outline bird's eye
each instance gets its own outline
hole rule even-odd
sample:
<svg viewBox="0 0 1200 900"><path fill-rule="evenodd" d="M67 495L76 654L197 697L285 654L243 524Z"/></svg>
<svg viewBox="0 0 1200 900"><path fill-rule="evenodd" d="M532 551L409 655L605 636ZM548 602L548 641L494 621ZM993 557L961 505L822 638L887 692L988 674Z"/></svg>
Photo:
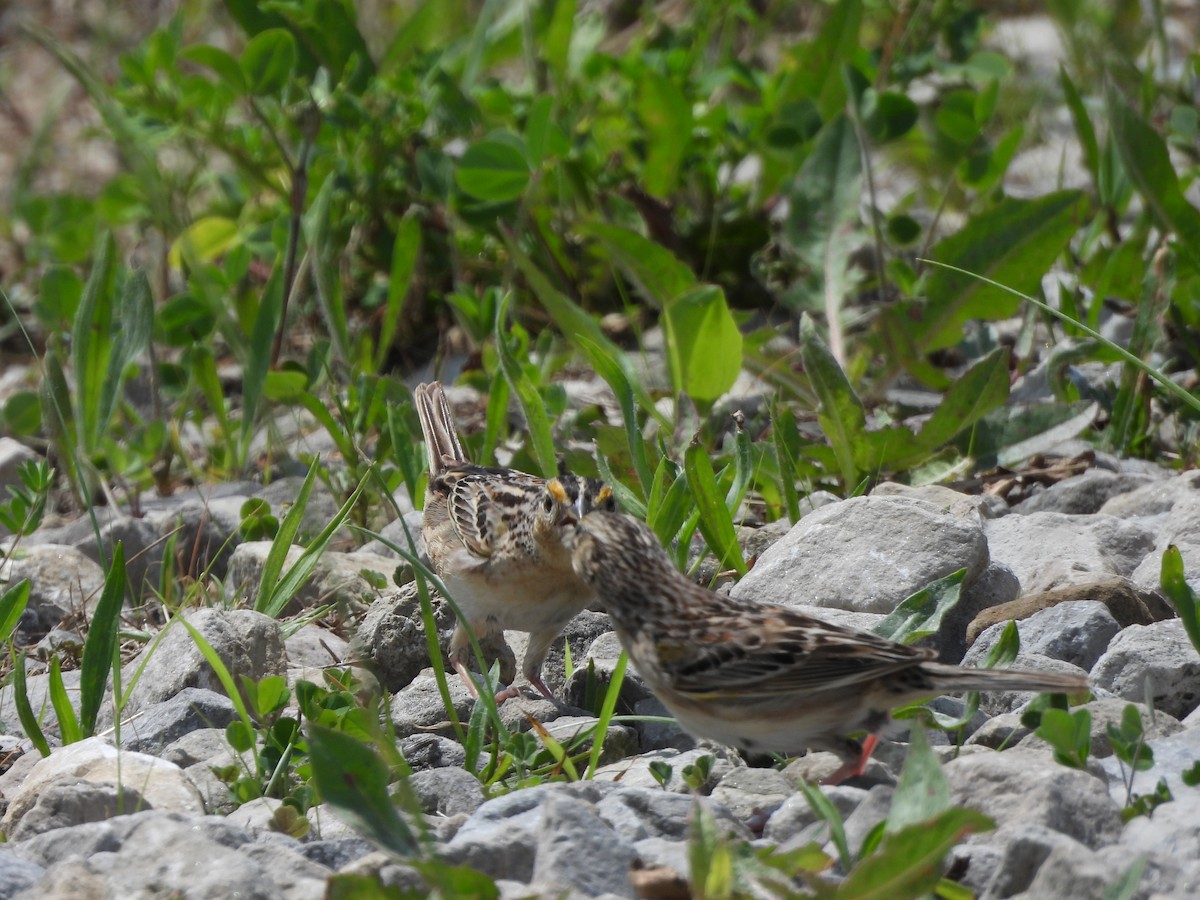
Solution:
<svg viewBox="0 0 1200 900"><path fill-rule="evenodd" d="M543 506L546 513L552 512L554 505L554 500L550 497L545 498Z"/></svg>

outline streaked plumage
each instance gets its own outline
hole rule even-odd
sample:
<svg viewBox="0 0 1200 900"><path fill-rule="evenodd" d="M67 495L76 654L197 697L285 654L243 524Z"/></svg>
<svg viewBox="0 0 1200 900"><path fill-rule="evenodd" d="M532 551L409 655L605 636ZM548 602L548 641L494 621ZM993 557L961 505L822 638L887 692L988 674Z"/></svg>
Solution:
<svg viewBox="0 0 1200 900"><path fill-rule="evenodd" d="M595 600L593 593L575 576L562 541L563 528L594 508L615 509L610 489L597 479L583 478L565 472L550 481L512 469L476 466L470 462L458 438L439 382L419 385L414 394L427 449L430 474L422 530L432 566L479 640L500 638L505 629L531 633L520 671L544 696L551 696L540 675L550 645L570 619ZM454 630L449 651L451 662L469 687L475 689L466 668L473 655L461 621ZM508 688L499 699L516 694Z"/></svg>
<svg viewBox="0 0 1200 900"><path fill-rule="evenodd" d="M706 591L678 572L648 526L625 514L595 511L568 528L566 539L577 574L594 589L613 621L615 631L641 676L689 733L750 751L794 754L809 748L834 750L847 762L830 781L861 773L880 727L886 723L891 708L945 692L984 690L1086 691L1086 679L1055 673L967 668L935 662L933 650L913 648L860 630L827 623L781 605L740 600ZM866 730L870 734L865 748L846 734Z"/></svg>

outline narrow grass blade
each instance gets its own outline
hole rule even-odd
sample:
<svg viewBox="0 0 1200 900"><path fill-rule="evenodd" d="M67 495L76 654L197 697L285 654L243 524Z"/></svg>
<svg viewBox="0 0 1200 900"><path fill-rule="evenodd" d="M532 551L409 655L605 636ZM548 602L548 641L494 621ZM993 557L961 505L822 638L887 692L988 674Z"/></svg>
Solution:
<svg viewBox="0 0 1200 900"><path fill-rule="evenodd" d="M1182 557L1178 548L1172 543L1164 553L1161 568L1160 582L1165 595L1178 614L1185 630L1194 647L1200 652L1200 614L1198 610L1196 594L1185 579Z"/></svg>
<svg viewBox="0 0 1200 900"><path fill-rule="evenodd" d="M510 295L504 298L498 306L495 327L495 339L500 366L510 387L516 395L524 413L529 429L529 440L544 477L551 478L557 475L558 466L552 431L544 404L536 388L510 350L504 334Z"/></svg>
<svg viewBox="0 0 1200 900"><path fill-rule="evenodd" d="M374 355L374 367L376 372L380 371L396 332L422 248L422 234L419 221L413 215L407 215L398 222L396 236L393 247L386 305Z"/></svg>
<svg viewBox="0 0 1200 900"><path fill-rule="evenodd" d="M269 371L274 337L279 325L283 302L282 269L277 266L273 271L264 289L251 335L246 362L243 372L242 408L237 459L235 465L239 470L245 467L259 407Z"/></svg>
<svg viewBox="0 0 1200 900"><path fill-rule="evenodd" d="M866 426L865 409L833 355L817 333L811 317L804 313L800 326L800 343L801 357L805 370L819 398L818 419L835 452L844 484L849 487L857 483L860 472L855 460L855 450L865 444Z"/></svg>
<svg viewBox="0 0 1200 900"><path fill-rule="evenodd" d="M235 708L239 718L249 733L254 732L254 722L249 709L231 673L217 652L198 630L181 615L172 620L187 630L201 654L210 665Z"/></svg>
<svg viewBox="0 0 1200 900"><path fill-rule="evenodd" d="M693 491L700 516L699 527L709 547L717 557L722 567L732 566L743 576L748 570L737 541L731 514L719 489L706 448L694 441L685 452L685 466L689 485Z"/></svg>
<svg viewBox="0 0 1200 900"><path fill-rule="evenodd" d="M585 777L589 780L593 778L602 755L603 746L620 694L628 662L628 655L622 650L614 667L595 730Z"/></svg>
<svg viewBox="0 0 1200 900"><path fill-rule="evenodd" d="M26 653L19 652L14 655L11 677L13 688L13 698L22 730L43 757L49 756L51 751L44 734L30 704L26 676Z"/></svg>
<svg viewBox="0 0 1200 900"><path fill-rule="evenodd" d="M576 343L595 370L614 392L621 410L627 443L634 469L638 476L643 494L648 491L652 480L646 455L644 439L637 422L637 401L631 381L624 366L604 348L582 335L576 335Z"/></svg>
<svg viewBox="0 0 1200 900"><path fill-rule="evenodd" d="M80 741L84 736L64 684L61 672L61 667L58 656L51 657L49 672L49 694L58 722L60 734L64 745Z"/></svg>
<svg viewBox="0 0 1200 900"><path fill-rule="evenodd" d="M18 625L21 617L27 606L30 594L30 580L22 579L4 591L0 596L0 641L6 642L10 640Z"/></svg>
<svg viewBox="0 0 1200 900"><path fill-rule="evenodd" d="M571 781L579 781L579 775L568 753L559 741L553 737L541 722L534 717L528 716L532 729L536 732L543 745L555 760L556 767L563 771ZM599 736L593 735L593 741L599 740Z"/></svg>
<svg viewBox="0 0 1200 900"><path fill-rule="evenodd" d="M100 240L95 259L74 318L72 330L72 360L75 376L76 418L80 425L79 439L84 448L89 452L97 447L100 437L102 397L104 378L112 348L113 287L115 278L115 246L111 233L106 232Z"/></svg>
<svg viewBox="0 0 1200 900"><path fill-rule="evenodd" d="M800 780L799 787L813 811L829 825L830 839L833 843L843 869L849 871L851 867L852 857L846 836L842 816L826 795L816 786Z"/></svg>
<svg viewBox="0 0 1200 900"><path fill-rule="evenodd" d="M269 602L260 611L275 619L309 579L320 558L328 547L334 535L345 523L354 507L358 502L371 476L369 472L363 477L354 491L331 520L309 544L295 563L275 586ZM271 554L276 550L272 545Z"/></svg>
<svg viewBox="0 0 1200 900"><path fill-rule="evenodd" d="M89 736L94 733L97 717L104 698L109 675L114 666L119 666L118 639L121 612L124 604L126 583L123 542L117 542L105 579L105 583L85 640L81 666L80 693L80 726L84 734Z"/></svg>
<svg viewBox="0 0 1200 900"><path fill-rule="evenodd" d="M259 612L264 612L275 605L274 597L286 557L299 530L320 462L319 457L313 461L292 505L281 522L264 565L253 609Z"/></svg>

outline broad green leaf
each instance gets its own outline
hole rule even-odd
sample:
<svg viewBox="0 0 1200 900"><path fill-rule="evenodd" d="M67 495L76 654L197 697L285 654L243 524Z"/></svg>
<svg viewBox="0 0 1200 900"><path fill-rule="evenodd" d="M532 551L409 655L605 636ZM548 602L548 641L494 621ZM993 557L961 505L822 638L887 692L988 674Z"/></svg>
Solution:
<svg viewBox="0 0 1200 900"><path fill-rule="evenodd" d="M389 789L389 768L372 746L338 731L317 725L309 725L308 742L314 779L323 801L330 803L348 821L381 846L402 856L414 856L418 849L416 837L398 813L393 803Z"/></svg>
<svg viewBox="0 0 1200 900"><path fill-rule="evenodd" d="M984 467L997 465L1010 466L1017 464L1040 452L1046 452L1065 441L1077 436L1092 424L1099 408L1096 403L1079 402L1072 404L1035 404L1005 405L984 416L971 430L960 435L955 443Z"/></svg>
<svg viewBox="0 0 1200 900"><path fill-rule="evenodd" d="M103 702L110 672L120 665L118 635L120 627L120 617L125 598L126 578L123 543L118 541L106 574L104 586L90 624L84 645L81 665L79 722L82 733L88 737L94 733L99 710Z"/></svg>
<svg viewBox="0 0 1200 900"><path fill-rule="evenodd" d="M819 399L818 418L825 435L830 441L837 458L844 484L849 488L858 482L859 470L855 461L856 450L865 439L866 427L865 410L842 370L818 334L811 318L806 313L802 316L800 326L800 355L806 373Z"/></svg>
<svg viewBox="0 0 1200 900"><path fill-rule="evenodd" d="M841 884L837 895L840 900L893 900L898 897L920 897L931 891L940 879L946 855L952 847L969 834L995 828L993 821L975 810L960 808L950 808L932 820L909 826L898 832L885 836L879 848L859 862Z"/></svg>
<svg viewBox="0 0 1200 900"><path fill-rule="evenodd" d="M1020 636L1018 627L1015 621L1010 620L1002 631L999 639L990 650L984 664L984 668L1003 667L1010 666L1016 659L1019 654L1020 644Z"/></svg>
<svg viewBox="0 0 1200 900"><path fill-rule="evenodd" d="M945 615L953 609L959 601L962 582L966 574L966 567L935 581L908 597L883 619L874 626L873 631L880 636L902 643L911 644L924 637L937 632Z"/></svg>
<svg viewBox="0 0 1200 900"><path fill-rule="evenodd" d="M552 7L552 12L544 37L542 47L550 77L550 83L561 90L568 83L568 68L576 9L576 0L558 0Z"/></svg>
<svg viewBox="0 0 1200 900"><path fill-rule="evenodd" d="M247 90L247 84L245 75L238 60L224 50L211 45L199 44L181 49L180 57L211 69L223 83L237 94L244 94Z"/></svg>
<svg viewBox="0 0 1200 900"><path fill-rule="evenodd" d="M38 394L32 391L16 391L8 397L0 411L0 427L6 434L15 437L36 435L41 430L42 418L41 402Z"/></svg>
<svg viewBox="0 0 1200 900"><path fill-rule="evenodd" d="M490 137L471 144L458 162L455 171L455 177L458 187L467 194L481 200L496 202L512 201L520 198L528 185L530 177L530 169L525 153L513 142Z"/></svg>
<svg viewBox="0 0 1200 900"><path fill-rule="evenodd" d="M812 152L804 162L788 190L789 209L783 230L783 239L790 250L812 269L821 273L841 291L845 284L844 272L852 245L849 239L850 226L858 221L861 198L861 150L853 124L846 115L840 115L821 131ZM836 307L841 306L840 292L836 298Z"/></svg>
<svg viewBox="0 0 1200 900"><path fill-rule="evenodd" d="M185 263L192 268L202 263L210 262L241 242L240 231L236 222L226 217L216 216L208 216L197 220L186 229L172 245L168 255L168 262L174 269L181 269Z"/></svg>
<svg viewBox="0 0 1200 900"><path fill-rule="evenodd" d="M727 391L736 380L742 364L742 336L729 310L723 290L715 286L702 286L690 291L666 305L662 319L673 382L677 392L681 391L698 401L714 401Z"/></svg>
<svg viewBox="0 0 1200 900"><path fill-rule="evenodd" d="M261 96L280 92L286 84L297 61L297 49L295 40L290 32L283 28L271 28L259 33L250 39L242 53L241 66L246 86L251 93Z"/></svg>
<svg viewBox="0 0 1200 900"><path fill-rule="evenodd" d="M680 167L690 148L692 128L692 113L687 99L677 85L664 76L646 67L642 72L635 109L646 133L646 158L642 171L642 180L647 192L653 196L665 199L669 197L679 178Z"/></svg>
<svg viewBox="0 0 1200 900"><path fill-rule="evenodd" d="M685 467L688 479L700 517L699 528L711 550L722 568L731 566L742 576L748 571L738 543L731 513L719 488L707 450L694 440L685 451Z"/></svg>
<svg viewBox="0 0 1200 900"><path fill-rule="evenodd" d="M216 317L213 311L203 302L189 293L182 293L171 298L159 309L155 324L155 338L173 347L186 347L199 344L212 333L216 325Z"/></svg>
<svg viewBox="0 0 1200 900"><path fill-rule="evenodd" d="M1048 708L1042 714L1036 734L1050 744L1054 751L1054 759L1062 765L1080 769L1085 767L1090 748L1091 738L1090 732L1091 718L1088 709L1079 709L1073 712L1056 708Z"/></svg>
<svg viewBox="0 0 1200 900"><path fill-rule="evenodd" d="M696 286L696 277L689 268L664 247L627 228L597 222L584 226L584 232L597 237L608 252L610 260L618 265L648 302L662 308Z"/></svg>
<svg viewBox="0 0 1200 900"><path fill-rule="evenodd" d="M1106 101L1114 139L1127 173L1162 230L1174 233L1181 253L1195 271L1200 271L1200 212L1185 199L1163 138L1121 99L1115 88L1110 84L1106 91Z"/></svg>
<svg viewBox="0 0 1200 900"><path fill-rule="evenodd" d="M1177 546L1170 544L1164 553L1162 559L1160 581L1165 596L1176 611L1193 646L1200 652L1200 613L1195 592L1185 578L1182 556Z"/></svg>
<svg viewBox="0 0 1200 900"><path fill-rule="evenodd" d="M1038 290L1041 279L1083 222L1084 206L1079 191L1062 191L1031 200L1007 198L988 211L972 218L962 230L938 243L930 253L936 260L991 279L1026 295ZM978 279L940 267L930 273L924 303L910 302L894 306L881 320L882 328L904 334L921 355L960 342L964 323L973 318L993 320L1011 317L1019 307L1020 298Z"/></svg>
<svg viewBox="0 0 1200 900"><path fill-rule="evenodd" d="M56 327L59 323L72 320L76 313L83 293L83 282L73 270L65 266L56 265L48 267L42 276L34 310L41 320Z"/></svg>

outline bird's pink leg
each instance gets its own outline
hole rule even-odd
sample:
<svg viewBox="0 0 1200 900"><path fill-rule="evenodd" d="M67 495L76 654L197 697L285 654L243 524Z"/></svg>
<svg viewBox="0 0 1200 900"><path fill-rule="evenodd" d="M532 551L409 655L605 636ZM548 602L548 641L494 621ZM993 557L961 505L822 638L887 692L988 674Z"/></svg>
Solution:
<svg viewBox="0 0 1200 900"><path fill-rule="evenodd" d="M540 675L535 675L528 678L531 685L546 699L555 700L554 695L545 684Z"/></svg>
<svg viewBox="0 0 1200 900"><path fill-rule="evenodd" d="M865 769L872 753L878 743L878 736L873 733L867 735L862 744L862 749L859 759L851 763L847 763L822 780L821 785L837 785L848 778L861 775Z"/></svg>
<svg viewBox="0 0 1200 900"><path fill-rule="evenodd" d="M471 673L462 662L454 662L453 666L473 699L479 699L478 687ZM494 698L497 705L511 698L520 696L520 692L513 686L508 686L496 692ZM538 690L543 690L544 686Z"/></svg>

